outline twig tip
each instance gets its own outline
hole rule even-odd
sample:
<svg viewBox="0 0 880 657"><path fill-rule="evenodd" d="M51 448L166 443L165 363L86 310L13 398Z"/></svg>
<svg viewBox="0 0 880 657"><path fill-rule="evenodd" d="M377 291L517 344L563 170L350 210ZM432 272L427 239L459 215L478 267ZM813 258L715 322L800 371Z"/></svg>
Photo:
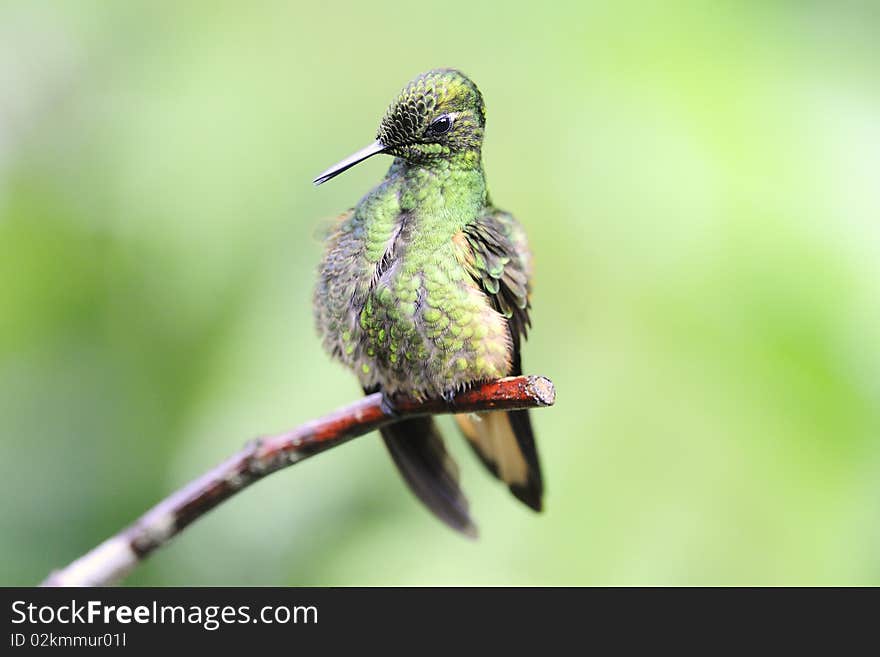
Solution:
<svg viewBox="0 0 880 657"><path fill-rule="evenodd" d="M530 377L529 384L533 394L541 406L551 406L555 404L556 396L555 386L549 378L542 376L535 376Z"/></svg>

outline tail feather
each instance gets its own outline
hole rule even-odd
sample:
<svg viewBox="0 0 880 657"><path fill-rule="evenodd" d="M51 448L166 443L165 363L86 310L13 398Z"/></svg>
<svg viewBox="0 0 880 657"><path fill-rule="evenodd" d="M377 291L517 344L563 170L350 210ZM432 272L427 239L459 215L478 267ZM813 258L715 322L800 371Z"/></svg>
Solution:
<svg viewBox="0 0 880 657"><path fill-rule="evenodd" d="M543 483L528 410L496 412L455 416L456 422L470 445L488 470L499 479L507 484L513 495L535 511L542 511Z"/></svg>
<svg viewBox="0 0 880 657"><path fill-rule="evenodd" d="M539 513L543 507L542 503L543 493L543 482L537 450L530 417L528 410L519 410L506 413L518 446L522 456L528 465L528 475L525 484L511 483L509 487L514 496Z"/></svg>
<svg viewBox="0 0 880 657"><path fill-rule="evenodd" d="M458 467L447 452L442 438L432 417L419 417L401 421L384 427L380 431L392 458L411 490L438 518L452 528L470 537L476 537L477 529L469 514L468 503L458 484Z"/></svg>

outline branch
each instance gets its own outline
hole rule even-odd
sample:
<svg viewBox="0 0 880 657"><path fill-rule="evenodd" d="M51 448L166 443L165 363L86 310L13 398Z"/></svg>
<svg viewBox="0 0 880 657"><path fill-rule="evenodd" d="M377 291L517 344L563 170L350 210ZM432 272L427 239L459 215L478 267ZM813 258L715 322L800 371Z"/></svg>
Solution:
<svg viewBox="0 0 880 657"><path fill-rule="evenodd" d="M406 397L394 397L391 409L381 393L374 393L319 419L313 420L287 432L255 439L226 461L163 500L130 525L63 569L54 571L41 586L97 586L113 584L123 578L151 553L168 542L190 524L224 501L267 475L383 426L413 416L496 410L509 410L551 406L555 401L555 388L548 378L536 376L520 376L489 381L457 394L449 401L434 399L420 401Z"/></svg>

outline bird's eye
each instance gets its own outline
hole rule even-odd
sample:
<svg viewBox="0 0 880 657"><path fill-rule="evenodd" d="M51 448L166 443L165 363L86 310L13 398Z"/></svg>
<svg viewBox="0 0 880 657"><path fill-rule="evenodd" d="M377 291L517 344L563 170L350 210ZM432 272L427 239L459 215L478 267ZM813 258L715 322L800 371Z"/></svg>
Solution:
<svg viewBox="0 0 880 657"><path fill-rule="evenodd" d="M437 135L446 133L451 129L453 121L449 115L442 115L433 121L430 125L429 129L431 133Z"/></svg>

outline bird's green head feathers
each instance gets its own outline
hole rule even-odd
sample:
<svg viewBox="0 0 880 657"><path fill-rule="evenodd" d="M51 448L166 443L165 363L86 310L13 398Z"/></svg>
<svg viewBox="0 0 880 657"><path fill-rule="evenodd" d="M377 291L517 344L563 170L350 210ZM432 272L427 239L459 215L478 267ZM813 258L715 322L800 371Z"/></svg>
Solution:
<svg viewBox="0 0 880 657"><path fill-rule="evenodd" d="M481 93L473 82L459 71L452 69L434 69L418 76L405 86L386 111L377 133L377 139L386 145L386 151L407 160L418 161L449 156L468 151L480 151L485 123L485 108Z"/></svg>
<svg viewBox="0 0 880 657"><path fill-rule="evenodd" d="M378 129L375 142L330 168L315 179L315 184L321 184L371 156L380 153L388 153L413 163L422 164L441 159L455 159L467 165L479 166L485 123L485 107L481 93L474 83L457 69L439 68L421 74L407 84L387 109Z"/></svg>

